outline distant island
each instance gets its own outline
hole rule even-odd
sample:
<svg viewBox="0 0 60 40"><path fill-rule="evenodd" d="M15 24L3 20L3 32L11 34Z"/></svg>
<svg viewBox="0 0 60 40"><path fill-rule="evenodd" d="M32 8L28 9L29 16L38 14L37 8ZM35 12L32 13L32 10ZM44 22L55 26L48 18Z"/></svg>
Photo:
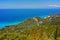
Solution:
<svg viewBox="0 0 60 40"><path fill-rule="evenodd" d="M55 14L57 15L51 15L44 18L41 18L37 16L33 18L29 18L22 22L22 23L15 25L7 26L1 29L0 30L0 40L60 40L60 14Z"/></svg>

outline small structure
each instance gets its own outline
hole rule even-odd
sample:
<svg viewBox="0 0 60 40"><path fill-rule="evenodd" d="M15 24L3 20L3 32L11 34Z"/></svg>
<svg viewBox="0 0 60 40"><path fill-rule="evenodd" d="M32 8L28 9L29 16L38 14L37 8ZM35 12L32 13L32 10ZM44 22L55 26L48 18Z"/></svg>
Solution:
<svg viewBox="0 0 60 40"><path fill-rule="evenodd" d="M44 21L40 21L39 24L42 24L43 22Z"/></svg>

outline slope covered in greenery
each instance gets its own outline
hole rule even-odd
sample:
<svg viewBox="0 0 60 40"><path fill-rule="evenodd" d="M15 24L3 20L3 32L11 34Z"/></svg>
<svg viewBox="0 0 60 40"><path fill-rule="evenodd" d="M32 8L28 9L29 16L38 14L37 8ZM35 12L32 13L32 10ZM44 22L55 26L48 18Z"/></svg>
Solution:
<svg viewBox="0 0 60 40"><path fill-rule="evenodd" d="M21 23L17 25L7 26L4 28L0 29L0 40L60 40L60 14L56 15L49 16L45 18L38 18L40 17L31 18L27 19Z"/></svg>

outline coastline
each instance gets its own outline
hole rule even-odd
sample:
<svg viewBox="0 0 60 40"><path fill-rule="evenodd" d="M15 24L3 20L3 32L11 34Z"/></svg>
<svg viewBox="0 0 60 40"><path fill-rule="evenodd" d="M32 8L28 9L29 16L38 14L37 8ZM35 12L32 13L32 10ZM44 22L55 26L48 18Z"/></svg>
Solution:
<svg viewBox="0 0 60 40"><path fill-rule="evenodd" d="M0 9L0 28L4 28L5 26L16 25L20 23L29 18L34 18L35 16L39 16L41 18L45 18L47 16L55 14L60 14L60 9L54 9L56 10L52 9ZM4 14L4 15L3 16L3 14ZM16 21L17 21L17 22L16 23Z"/></svg>
<svg viewBox="0 0 60 40"><path fill-rule="evenodd" d="M22 22L0 22L0 29L5 27L6 26L16 25Z"/></svg>
<svg viewBox="0 0 60 40"><path fill-rule="evenodd" d="M35 18L33 17L26 17L28 18L24 18L24 19L20 21L10 22L0 22L0 29L5 27L6 26L17 25L23 22L27 19L30 18ZM45 15L43 16L39 16L37 17L44 18L50 15ZM36 16L35 15L35 17L36 17Z"/></svg>

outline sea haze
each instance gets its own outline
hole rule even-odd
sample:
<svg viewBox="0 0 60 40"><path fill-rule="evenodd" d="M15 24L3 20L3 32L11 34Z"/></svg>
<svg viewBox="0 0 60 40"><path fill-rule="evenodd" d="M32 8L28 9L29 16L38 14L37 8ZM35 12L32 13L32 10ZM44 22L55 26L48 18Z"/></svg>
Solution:
<svg viewBox="0 0 60 40"><path fill-rule="evenodd" d="M39 16L43 18L44 17L50 15L56 14L60 14L60 9L0 9L0 28L4 28L2 27L10 25L15 25L22 21L23 21L28 18L32 18L36 16Z"/></svg>

